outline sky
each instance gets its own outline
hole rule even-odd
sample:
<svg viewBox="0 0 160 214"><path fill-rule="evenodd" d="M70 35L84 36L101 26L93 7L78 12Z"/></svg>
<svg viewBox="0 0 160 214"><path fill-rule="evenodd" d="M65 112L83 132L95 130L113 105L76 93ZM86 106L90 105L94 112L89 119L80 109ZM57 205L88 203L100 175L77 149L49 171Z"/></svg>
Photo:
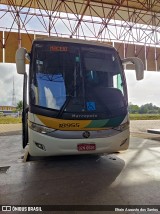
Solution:
<svg viewBox="0 0 160 214"><path fill-rule="evenodd" d="M147 103L151 103L159 107L160 107L160 72L148 71L144 71L144 79L139 81L136 80L136 78L135 71L130 70L126 70L125 73L127 82L128 90L128 99L132 104L136 104L140 106L145 104Z"/></svg>
<svg viewBox="0 0 160 214"><path fill-rule="evenodd" d="M130 70L126 70L125 72L128 90L128 96L129 102L140 106L145 104L148 103L152 103L157 106L160 107L160 72L153 72L145 71L144 75L144 79L140 81L137 81L136 78L135 71ZM13 77L14 79L15 91L16 97L16 101L18 104L18 101L22 100L23 80L23 75L17 74L16 71L16 65L14 64L8 63L2 64L4 63L0 63L0 106L3 105L12 105L13 83Z"/></svg>

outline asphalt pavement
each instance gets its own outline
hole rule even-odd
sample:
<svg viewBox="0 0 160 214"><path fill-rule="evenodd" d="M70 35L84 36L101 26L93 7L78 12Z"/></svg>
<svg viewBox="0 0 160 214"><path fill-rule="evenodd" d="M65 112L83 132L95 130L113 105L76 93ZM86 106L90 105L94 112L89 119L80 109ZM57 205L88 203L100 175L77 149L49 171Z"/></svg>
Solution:
<svg viewBox="0 0 160 214"><path fill-rule="evenodd" d="M114 154L55 157L31 159L29 162L23 162L24 151L21 145L22 140L21 131L21 124L8 126L0 125L0 186L0 205L33 205L37 206L48 205L59 205L59 209L63 205L78 205L80 209L85 205L90 205L93 209L95 205L102 206L113 205L117 207L132 205L143 207L160 205L160 193L159 189L160 173L160 142L159 135L154 135L146 133L148 128L156 128L160 125L160 121L131 121L131 136L129 150ZM116 213L108 211L101 212L100 210L94 212L73 210L75 211L54 211L45 213L70 214L87 214ZM131 214L146 213L137 211L124 211L120 213ZM153 210L147 213L158 213ZM18 214L19 212L12 212Z"/></svg>

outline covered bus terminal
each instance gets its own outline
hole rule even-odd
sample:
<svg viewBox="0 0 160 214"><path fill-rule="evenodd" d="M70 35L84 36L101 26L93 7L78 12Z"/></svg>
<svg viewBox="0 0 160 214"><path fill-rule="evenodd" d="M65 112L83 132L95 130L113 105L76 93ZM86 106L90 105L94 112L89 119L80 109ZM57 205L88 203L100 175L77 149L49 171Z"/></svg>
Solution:
<svg viewBox="0 0 160 214"><path fill-rule="evenodd" d="M154 121L146 122L142 121L131 121L131 127L130 146L127 151L114 154L54 157L44 158L32 158L26 161L26 152L22 148L22 139L21 126L8 126L0 125L0 204L2 210L2 206L16 206L22 207L29 206L42 207L42 211L47 209L52 213L112 213L116 212L129 213L156 213L160 212L160 193L159 189L160 177L160 139L159 134L147 133L147 129L154 129L160 127L160 121ZM132 56L138 57L143 61L146 71L160 71L160 4L159 0L86 0L57 0L53 1L45 0L0 0L0 63L15 63L15 53L18 47L25 47L30 50L33 39L38 37L53 36L94 40L104 42L114 46L118 51L121 59ZM12 213L21 213L21 209L14 209ZM133 69L132 65L127 65L126 69ZM6 23L6 17L10 20ZM47 207L43 207L45 205L53 205ZM1 213L8 213L7 210ZM37 209L37 214L41 211Z"/></svg>

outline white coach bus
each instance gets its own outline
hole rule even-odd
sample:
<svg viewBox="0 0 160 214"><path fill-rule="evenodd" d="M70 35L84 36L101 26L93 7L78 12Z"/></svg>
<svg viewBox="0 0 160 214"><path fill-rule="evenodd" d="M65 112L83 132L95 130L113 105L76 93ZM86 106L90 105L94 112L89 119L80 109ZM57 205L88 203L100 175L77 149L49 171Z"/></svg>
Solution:
<svg viewBox="0 0 160 214"><path fill-rule="evenodd" d="M143 64L141 60L135 57L121 60L115 48L104 43L73 39L49 37L41 39L39 38L33 41L31 52L27 53L26 49L22 48L18 49L16 55L16 60L17 72L24 75L23 96L23 148L29 143L29 154L32 156L43 156L66 155L76 154L101 153L111 153L127 149L129 145L129 128L128 107L127 88L123 65L126 64L135 64L135 68L137 80L143 79ZM25 58L30 59L29 72L28 76L26 73ZM27 95L29 99L27 102Z"/></svg>

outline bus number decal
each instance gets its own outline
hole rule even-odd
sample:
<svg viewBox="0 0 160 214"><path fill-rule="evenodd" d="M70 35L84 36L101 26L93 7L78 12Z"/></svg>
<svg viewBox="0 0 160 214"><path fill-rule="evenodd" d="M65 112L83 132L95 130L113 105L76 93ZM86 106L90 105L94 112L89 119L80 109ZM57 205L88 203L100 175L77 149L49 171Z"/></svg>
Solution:
<svg viewBox="0 0 160 214"><path fill-rule="evenodd" d="M59 124L59 128L75 128L76 126L76 128L80 127L80 124L78 123L61 123L63 124Z"/></svg>

